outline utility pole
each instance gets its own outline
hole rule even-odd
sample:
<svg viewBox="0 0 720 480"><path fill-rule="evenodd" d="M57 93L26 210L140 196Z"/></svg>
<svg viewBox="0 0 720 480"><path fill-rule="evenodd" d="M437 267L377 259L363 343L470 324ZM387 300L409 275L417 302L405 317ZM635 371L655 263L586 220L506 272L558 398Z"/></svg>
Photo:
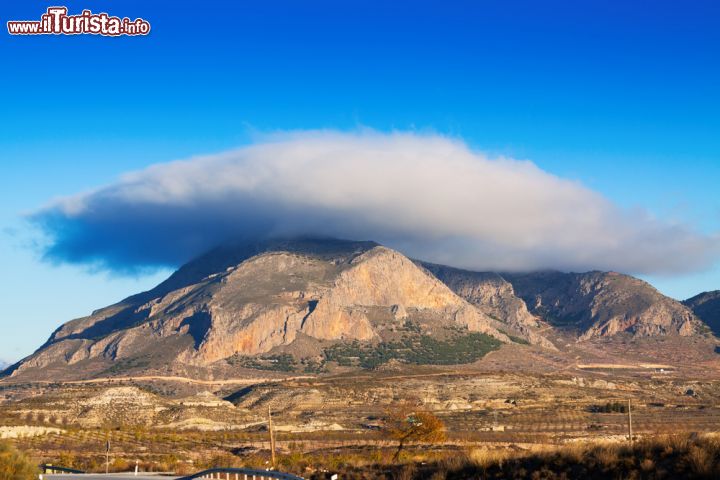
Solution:
<svg viewBox="0 0 720 480"><path fill-rule="evenodd" d="M630 445L634 444L633 443L632 419L631 405L631 401L632 400L628 399L628 432Z"/></svg>
<svg viewBox="0 0 720 480"><path fill-rule="evenodd" d="M110 443L109 436L106 442L106 474L110 473L109 472L109 457L110 447Z"/></svg>
<svg viewBox="0 0 720 480"><path fill-rule="evenodd" d="M275 441L273 429L270 405L268 405L268 426L270 438L270 444L271 454L272 468L275 469L276 467Z"/></svg>

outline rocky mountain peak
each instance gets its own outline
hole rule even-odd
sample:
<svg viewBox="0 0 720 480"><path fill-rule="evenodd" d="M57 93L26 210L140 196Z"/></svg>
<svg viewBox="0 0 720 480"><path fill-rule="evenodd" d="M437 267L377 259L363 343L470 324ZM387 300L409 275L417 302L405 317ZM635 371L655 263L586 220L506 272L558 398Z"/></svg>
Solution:
<svg viewBox="0 0 720 480"><path fill-rule="evenodd" d="M61 325L36 353L12 367L12 374L35 378L113 376L128 372L181 375L246 375L259 368L290 372L302 362L311 369L330 361L341 365L378 366L392 358L411 362L472 363L502 343L530 343L555 350L545 333L559 330L573 333L581 341L624 333L649 336L706 334L706 328L689 307L701 315L717 311L717 291L688 300L688 306L666 297L642 280L615 272L564 273L551 271L520 274L469 271L411 260L399 252L374 243L305 238L220 246L188 263L155 288Z"/></svg>
<svg viewBox="0 0 720 480"><path fill-rule="evenodd" d="M303 239L297 242L286 241L250 246L217 249L187 264L156 288L95 312L91 316L71 321L59 328L44 347L23 362L15 373L42 368L62 368L68 365L84 366L89 370L110 369L122 365L139 368L164 364L179 368L208 367L232 357L288 353L300 356L318 354L327 342L382 342L409 321L417 323L419 331L430 333L438 329L464 329L470 332L480 332L507 342L510 338L498 329L500 323L458 296L446 285L398 252L370 242L348 242Z"/></svg>

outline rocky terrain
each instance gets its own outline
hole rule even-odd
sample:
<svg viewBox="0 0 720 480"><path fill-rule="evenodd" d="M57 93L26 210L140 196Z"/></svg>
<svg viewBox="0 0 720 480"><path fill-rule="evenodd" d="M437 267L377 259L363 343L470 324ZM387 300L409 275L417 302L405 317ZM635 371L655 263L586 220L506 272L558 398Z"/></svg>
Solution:
<svg viewBox="0 0 720 480"><path fill-rule="evenodd" d="M524 300L530 311L555 327L575 331L581 340L614 335L623 332L639 335L671 335L690 336L706 332L707 328L688 307L677 301L663 295L646 282L630 276L614 272L565 273L551 271L526 274L505 274L504 278L512 284L517 295Z"/></svg>
<svg viewBox="0 0 720 480"><path fill-rule="evenodd" d="M715 335L720 335L720 289L715 291L705 292L686 300L683 303L691 309L695 314L699 318L709 326Z"/></svg>
<svg viewBox="0 0 720 480"><path fill-rule="evenodd" d="M545 325L541 318L529 312L526 303L515 294L513 286L498 273L490 272L473 272L434 264L420 263L424 267L449 287L457 294L489 316L502 321L520 331L535 343L540 344L548 348L554 348L553 344L536 332Z"/></svg>
<svg viewBox="0 0 720 480"><path fill-rule="evenodd" d="M633 431L639 444L656 435L714 436L720 427L720 362L707 337L633 337L621 334L622 340L600 345L593 340L559 345L559 351L514 343L506 344L469 366L418 366L391 362L372 371L347 370L336 374L262 380L241 387L221 384L185 384L179 381L109 379L96 383L37 384L16 386L0 383L0 425L0 435L39 461L99 472L105 470L105 441L111 441L111 470L131 471L138 460L142 471L192 473L214 466L248 466L266 468L270 459L267 413L271 410L277 455L284 471L292 471L313 479L311 471L335 469L353 459L361 465L389 462L396 447L383 433L383 417L399 404L415 403L439 418L445 424L447 437L442 445L408 444L410 458L444 452L454 457L472 448L495 448L509 451L597 441L606 444L626 444L628 399L632 404ZM700 368L675 368L670 364L678 351L684 352L683 364ZM589 359L593 364L568 360L574 357Z"/></svg>
<svg viewBox="0 0 720 480"><path fill-rule="evenodd" d="M374 345L391 352L414 346L418 348L450 350L449 343L468 338L473 345L512 341L508 335L524 336L522 332L470 304L433 276L398 252L370 243L327 241L303 241L268 245L263 249L251 249L215 251L187 265L155 289L65 324L53 333L45 346L14 368L12 375L46 376L75 374L79 378L91 375L112 375L122 372L168 368L166 373L190 375L194 372L243 373L243 368L258 369L289 365L288 356L317 365L326 361L326 349L338 343L350 345L331 352L340 360L352 356L352 348L362 348L365 355L376 355ZM363 347L352 347L353 342L362 342ZM251 356L260 357L258 361L247 360Z"/></svg>
<svg viewBox="0 0 720 480"><path fill-rule="evenodd" d="M575 333L581 340L612 336L619 333L630 333L636 335L673 335L688 336L705 333L706 328L701 319L687 306L660 293L648 283L630 276L612 272L567 273L552 271L523 274L466 271L443 266L424 263L423 266L445 283L457 294L491 317L498 318L531 336L538 328L549 324L552 328ZM713 307L711 301L704 310L712 318ZM703 302L696 296L698 306Z"/></svg>
<svg viewBox="0 0 720 480"><path fill-rule="evenodd" d="M220 380L188 384L175 379L107 379L94 383L0 384L0 420L5 427L4 436L21 438L54 433L50 438L24 441L31 448L37 448L50 456L49 450L60 448L58 438L66 438L70 444L88 440L83 432L110 432L127 440L127 448L141 456L149 438L138 441L145 431L167 436L166 442L181 442L194 432L204 432L196 443L182 445L189 457L215 437L228 448L237 448L239 444L262 448L266 437L267 412L270 408L283 450L288 451L291 442L301 440L324 446L380 442L377 432L384 412L399 402L414 402L444 419L452 439L464 441L550 443L573 438L621 438L626 428L626 414L601 409L632 400L636 432L640 435L681 431L692 432L713 431L720 427L720 363L711 340L701 337L626 337L622 340L599 345L591 341L559 346L559 351L509 342L471 365L411 365L391 362L372 371L346 370L332 374L258 379L245 385L229 385ZM675 359L681 359L683 367L672 365ZM226 442L232 431L236 441Z"/></svg>
<svg viewBox="0 0 720 480"><path fill-rule="evenodd" d="M139 376L254 380L268 375L328 374L345 369L373 369L392 364L438 365L471 364L504 344L530 345L556 352L560 342L613 338L620 335L693 337L710 335L706 326L686 305L664 296L644 281L614 272L512 274L468 271L410 260L400 253L374 243L320 239L300 239L222 246L186 264L157 287L62 325L37 352L6 371L12 381L76 380ZM696 301L691 305L704 315L713 301Z"/></svg>
<svg viewBox="0 0 720 480"><path fill-rule="evenodd" d="M411 260L395 251L370 242L297 240L218 248L184 266L156 288L62 325L36 353L8 370L0 381L0 436L42 461L96 471L104 470L104 445L111 440L116 470L129 471L138 460L143 469L191 473L215 465L268 465L268 411L272 413L278 456L299 472L311 471L293 464L299 453L325 459L314 465L341 464L353 450L362 463L394 448L383 435L383 418L397 405L417 405L437 416L446 426L445 450L482 446L530 448L580 441L624 442L627 429L626 405L631 402L636 437L680 433L696 436L720 430L720 345L702 321L714 299L706 294L682 304L664 296L643 281L613 272L512 274L468 271ZM426 445L414 445L415 452L435 453Z"/></svg>

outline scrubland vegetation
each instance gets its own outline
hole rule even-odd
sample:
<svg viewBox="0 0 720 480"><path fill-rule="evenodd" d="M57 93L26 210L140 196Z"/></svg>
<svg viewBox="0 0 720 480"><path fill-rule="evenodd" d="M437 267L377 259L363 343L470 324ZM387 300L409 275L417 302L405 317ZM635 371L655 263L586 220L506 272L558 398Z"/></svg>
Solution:
<svg viewBox="0 0 720 480"><path fill-rule="evenodd" d="M301 441L285 443L278 456L278 469L315 480L325 479L337 472L343 480L382 480L547 479L703 479L720 478L720 435L668 435L638 439L632 446L627 442L572 442L562 445L500 445L496 444L478 445L446 444L442 435L426 437L424 442L414 442L403 449L398 458L397 444L392 441L375 445L348 445L340 447L308 449L309 444ZM240 447L233 449L208 449L193 461L155 447L140 463L140 471L173 471L179 474L185 474L212 467L239 467L268 468L270 458L268 449ZM36 472L35 464L7 444L0 444L0 479L31 479ZM41 460L90 471L104 471L104 460L100 452L66 452L54 457ZM111 460L110 471L128 471L134 468L135 460L116 453Z"/></svg>
<svg viewBox="0 0 720 480"><path fill-rule="evenodd" d="M324 351L328 361L335 361L342 366L358 366L364 369L374 369L392 360L399 360L409 364L424 365L448 365L467 364L478 360L491 351L496 350L501 344L498 340L486 334L474 332L455 333L448 339L440 340L428 335L407 335L398 342L382 342L376 345L370 345L356 342L334 345Z"/></svg>
<svg viewBox="0 0 720 480"><path fill-rule="evenodd" d="M720 474L720 441L716 438L690 438L686 436L671 436L640 441L632 447L626 444L579 444L548 451L509 457L502 453L486 455L482 452L473 451L468 460L453 469L438 465L434 477L439 478L470 478L481 474L485 478L535 478L550 479L573 478L600 479L616 478L633 479L718 478Z"/></svg>
<svg viewBox="0 0 720 480"><path fill-rule="evenodd" d="M37 468L28 458L9 443L4 441L0 441L0 480L28 480L36 478L37 473Z"/></svg>
<svg viewBox="0 0 720 480"><path fill-rule="evenodd" d="M509 479L553 480L558 479L720 479L720 439L716 437L667 436L639 441L635 445L603 443L576 443L558 447L541 447L531 450L521 450L510 448L474 448L469 450L449 452L441 458L430 460L417 453L401 464L378 464L353 467L349 465L339 469L341 478L352 480L388 480L392 479L423 480ZM321 473L312 475L313 479L329 478Z"/></svg>

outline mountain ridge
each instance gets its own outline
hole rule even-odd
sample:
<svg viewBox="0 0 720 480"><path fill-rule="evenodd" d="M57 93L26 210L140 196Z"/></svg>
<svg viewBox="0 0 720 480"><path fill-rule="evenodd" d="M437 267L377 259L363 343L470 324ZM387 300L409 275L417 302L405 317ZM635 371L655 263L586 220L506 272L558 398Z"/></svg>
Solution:
<svg viewBox="0 0 720 480"><path fill-rule="evenodd" d="M631 276L615 272L594 271L582 273L547 272L524 274L504 274L505 278L513 284L518 295L526 301L531 312L541 316L556 326L573 326L579 328L581 340L627 332L642 335L676 334L685 336L702 333L702 322L683 304L662 294L646 282Z"/></svg>
<svg viewBox="0 0 720 480"><path fill-rule="evenodd" d="M244 250L234 256L215 251L188 263L155 289L128 298L112 306L97 310L92 315L65 323L53 333L45 345L14 368L13 375L34 369L61 369L70 365L90 368L93 362L127 363L129 367L143 367L157 364L208 367L239 354L248 356L292 354L301 357L318 356L326 345L322 342L397 342L411 315L417 335L436 335L440 342L457 329L480 333L504 342L512 341L499 329L501 325L452 292L448 287L398 252L371 242L306 241L274 243L265 248Z"/></svg>
<svg viewBox="0 0 720 480"><path fill-rule="evenodd" d="M626 332L635 335L701 335L704 325L687 306L660 294L652 286L633 277L612 272L512 274L470 271L414 260L377 243L326 239L303 238L221 246L185 264L158 286L60 326L37 351L8 370L13 375L26 373L67 375L70 367L85 376L147 370L180 374L227 375L232 369L298 368L298 358L306 368L326 368L327 361L351 365L375 365L392 358L423 362L473 361L500 344L526 343L553 350L557 347L543 332L556 330L575 333L579 342ZM451 354L453 342L468 349L464 355ZM407 353L421 349L422 355Z"/></svg>
<svg viewBox="0 0 720 480"><path fill-rule="evenodd" d="M686 306L692 309L696 316L708 325L715 335L720 335L720 290L703 292L688 299L683 302Z"/></svg>

